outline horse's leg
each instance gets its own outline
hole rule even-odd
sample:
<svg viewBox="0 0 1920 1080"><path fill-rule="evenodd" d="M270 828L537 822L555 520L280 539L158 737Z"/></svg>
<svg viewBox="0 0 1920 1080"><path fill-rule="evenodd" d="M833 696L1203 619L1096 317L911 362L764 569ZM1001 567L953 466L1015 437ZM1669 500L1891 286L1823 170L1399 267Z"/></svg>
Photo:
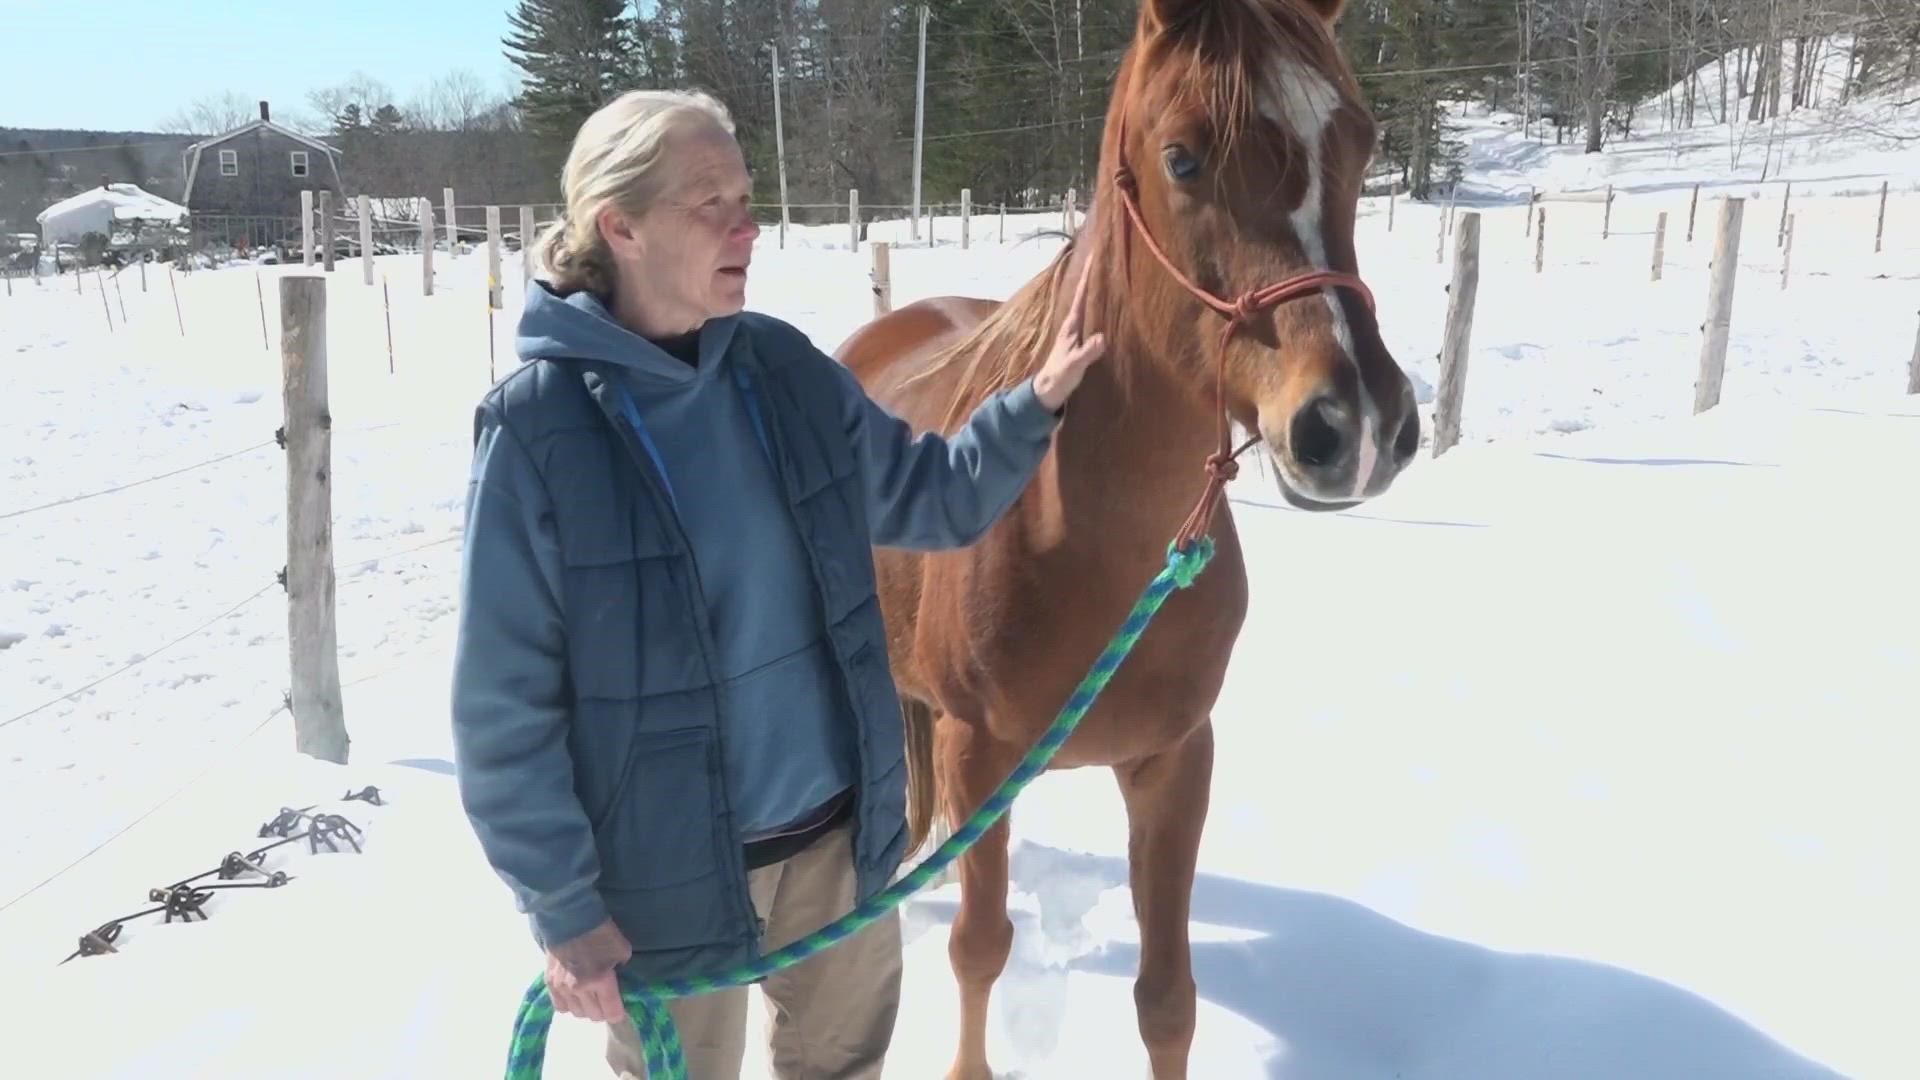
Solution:
<svg viewBox="0 0 1920 1080"><path fill-rule="evenodd" d="M1188 1073L1188 1057L1196 1020L1196 986L1192 975L1188 923L1198 848L1207 811L1214 745L1210 720L1194 730L1180 743L1152 757L1115 768L1131 826L1129 852L1131 893L1140 933L1141 949L1135 992L1139 1029L1148 1053L1153 1080L1184 1080Z"/></svg>
<svg viewBox="0 0 1920 1080"><path fill-rule="evenodd" d="M986 1052L988 1005L993 986L1011 955L1013 927L1007 914L1009 815L1005 815L960 859L961 903L950 932L949 952L961 999L959 1048L947 1080L992 1080ZM943 714L936 729L936 753L948 818L956 828L987 799L1019 759L1018 751L995 741L984 729Z"/></svg>

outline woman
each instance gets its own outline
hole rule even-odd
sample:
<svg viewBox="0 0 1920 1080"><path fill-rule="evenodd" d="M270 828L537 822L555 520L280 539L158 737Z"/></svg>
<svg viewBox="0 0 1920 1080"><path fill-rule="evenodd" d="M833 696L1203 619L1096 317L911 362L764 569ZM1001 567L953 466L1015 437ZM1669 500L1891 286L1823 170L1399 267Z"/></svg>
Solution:
<svg viewBox="0 0 1920 1080"><path fill-rule="evenodd" d="M483 851L531 922L557 1010L610 1025L608 1060L617 1076L644 1077L637 1036L618 998L616 969L643 979L720 973L816 930L889 884L905 851L903 734L874 587L871 545L954 548L980 537L1018 497L1049 447L1061 409L1105 344L1069 320L1036 377L985 402L953 437L919 436L868 398L850 374L790 325L742 308L757 227L749 216L750 179L726 109L705 94L633 91L599 110L578 131L562 176L567 217L540 241L549 280L530 283L516 343L525 365L490 390L477 410L452 706L459 792ZM897 1011L902 942L891 918L765 983L774 1073L788 1080L878 1077ZM744 1051L746 990L733 989L671 1003L694 1080L738 1077Z"/></svg>

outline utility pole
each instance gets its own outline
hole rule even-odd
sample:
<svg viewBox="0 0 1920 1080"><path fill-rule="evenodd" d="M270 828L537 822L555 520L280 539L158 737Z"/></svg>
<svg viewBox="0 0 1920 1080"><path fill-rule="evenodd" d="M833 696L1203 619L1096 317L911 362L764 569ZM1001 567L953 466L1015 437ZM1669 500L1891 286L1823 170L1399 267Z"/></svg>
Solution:
<svg viewBox="0 0 1920 1080"><path fill-rule="evenodd" d="M784 131L781 104L781 74L777 46L770 46L772 57L773 86L776 129L776 144L781 204L781 215L779 239L779 247L783 249L790 222L786 163L784 153Z"/></svg>
<svg viewBox="0 0 1920 1080"><path fill-rule="evenodd" d="M927 26L930 12L928 6L922 5L920 9L914 150L912 193L911 239L917 242L920 236L920 218L922 187L922 165L923 151Z"/></svg>

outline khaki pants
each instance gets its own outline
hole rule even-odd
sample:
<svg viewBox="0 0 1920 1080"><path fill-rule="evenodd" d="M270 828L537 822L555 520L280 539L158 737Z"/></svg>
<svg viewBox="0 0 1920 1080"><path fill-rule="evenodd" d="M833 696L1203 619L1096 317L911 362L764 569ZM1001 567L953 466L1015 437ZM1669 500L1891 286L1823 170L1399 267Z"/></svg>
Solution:
<svg viewBox="0 0 1920 1080"><path fill-rule="evenodd" d="M781 1080L878 1080L898 1012L902 965L900 925L895 911L839 944L761 983L767 1006L765 1029L774 1076ZM767 925L765 949L780 949L847 913L854 906L856 886L849 826L842 826L787 861L749 872L752 901ZM745 1049L748 989L736 987L669 1002L669 1009L683 1045L690 1080L739 1080ZM647 1080L638 1033L630 1020L609 1025L607 1060L619 1080Z"/></svg>

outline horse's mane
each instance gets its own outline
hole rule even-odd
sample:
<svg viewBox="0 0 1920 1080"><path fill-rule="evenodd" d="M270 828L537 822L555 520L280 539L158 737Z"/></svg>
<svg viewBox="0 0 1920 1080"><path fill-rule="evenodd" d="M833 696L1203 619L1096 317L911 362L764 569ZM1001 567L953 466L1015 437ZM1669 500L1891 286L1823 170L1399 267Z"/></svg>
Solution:
<svg viewBox="0 0 1920 1080"><path fill-rule="evenodd" d="M1091 246L1086 273L1103 273L1090 290L1086 333L1115 327L1120 305L1128 300L1125 288L1104 272L1117 267L1122 232L1132 227L1113 190L1109 158L1117 152L1118 126L1128 107L1127 97L1140 70L1150 69L1176 88L1172 107L1194 110L1212 118L1219 159L1224 160L1257 119L1259 92L1277 60L1291 59L1326 75L1345 99L1359 100L1359 87L1325 24L1297 0L1238 0L1230 3L1190 5L1179 22L1150 35L1144 18L1117 76L1106 120L1097 189L1084 226L1043 269L964 336L937 352L913 380L928 378L963 364L944 425L951 430L978 402L1031 376L1044 363L1055 332L1054 313L1061 310L1061 291L1078 283L1066 273L1079 245ZM1130 382L1121 370L1121 386Z"/></svg>
<svg viewBox="0 0 1920 1080"><path fill-rule="evenodd" d="M949 431L979 402L997 391L1016 385L1036 372L1047 355L1055 331L1052 315L1059 303L1061 289L1069 282L1066 271L1079 239L1070 237L1052 261L960 339L938 351L912 381L932 377L957 364L964 365L942 428Z"/></svg>

